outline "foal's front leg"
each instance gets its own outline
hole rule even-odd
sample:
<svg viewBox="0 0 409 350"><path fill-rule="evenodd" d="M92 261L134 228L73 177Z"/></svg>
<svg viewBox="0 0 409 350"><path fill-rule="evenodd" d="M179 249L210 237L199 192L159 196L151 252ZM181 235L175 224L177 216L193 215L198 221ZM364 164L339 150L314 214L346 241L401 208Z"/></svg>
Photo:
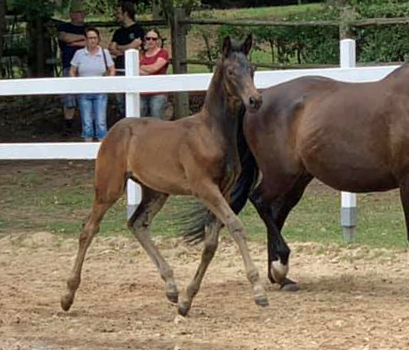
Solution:
<svg viewBox="0 0 409 350"><path fill-rule="evenodd" d="M198 196L218 219L214 228L207 233L205 246L198 272L186 291L183 299L179 305L179 314L186 315L189 310L193 298L199 289L200 283L217 247L218 234L223 223L234 239L238 246L244 262L247 277L253 286L256 304L260 306L268 306L268 300L263 287L261 283L258 271L251 258L249 252L246 242L245 231L244 227L240 220L234 213L225 199L217 186L213 184L207 186L202 184L200 191Z"/></svg>
<svg viewBox="0 0 409 350"><path fill-rule="evenodd" d="M176 303L178 302L178 291L173 276L173 272L151 239L149 227L153 219L163 206L168 198L168 194L160 193L142 185L142 201L128 222L128 227L138 240L159 271L161 278L165 281L167 288L166 296L171 302Z"/></svg>

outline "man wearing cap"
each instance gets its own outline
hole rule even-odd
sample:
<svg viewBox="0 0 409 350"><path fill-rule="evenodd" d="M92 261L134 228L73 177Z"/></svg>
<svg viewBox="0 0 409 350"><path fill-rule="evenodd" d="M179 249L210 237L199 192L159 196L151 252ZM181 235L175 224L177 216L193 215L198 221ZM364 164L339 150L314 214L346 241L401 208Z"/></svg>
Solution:
<svg viewBox="0 0 409 350"><path fill-rule="evenodd" d="M135 22L135 11L134 4L129 1L120 1L118 4L116 14L117 21L120 23L121 27L114 32L112 40L109 46L109 50L112 56L115 57L115 67L118 75L124 75L125 63L124 55L126 50L131 49L138 49L141 47L144 36L144 31L140 25ZM124 117L125 112L124 95L120 93L117 97L119 110L121 117Z"/></svg>
<svg viewBox="0 0 409 350"><path fill-rule="evenodd" d="M71 23L63 23L58 26L58 40L61 51L61 55L63 68L63 76L68 78L72 59L76 51L84 47L86 43L85 36L85 27L84 23L85 15L81 2L77 0L73 0L70 9L70 13ZM65 94L62 98L63 102L65 125L65 135L72 133L73 118L75 111L76 104L76 95L69 95Z"/></svg>

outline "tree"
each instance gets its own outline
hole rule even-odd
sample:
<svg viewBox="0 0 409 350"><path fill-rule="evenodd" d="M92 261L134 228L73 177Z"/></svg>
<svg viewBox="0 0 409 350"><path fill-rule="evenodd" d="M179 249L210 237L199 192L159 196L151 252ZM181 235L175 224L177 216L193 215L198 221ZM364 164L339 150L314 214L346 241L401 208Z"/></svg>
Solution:
<svg viewBox="0 0 409 350"><path fill-rule="evenodd" d="M1 63L3 55L3 44L4 36L6 29L6 19L7 5L7 1L5 0L0 0L0 72L4 72L3 71L2 63Z"/></svg>
<svg viewBox="0 0 409 350"><path fill-rule="evenodd" d="M169 20L173 18L175 14L175 10L176 8L180 8L184 9L186 16L190 16L190 15L192 11L195 7L200 5L200 0L155 0L161 5L164 15L165 18Z"/></svg>
<svg viewBox="0 0 409 350"><path fill-rule="evenodd" d="M29 76L40 77L52 75L53 73L51 68L45 64L47 58L51 57L51 34L49 29L46 24L53 16L56 9L56 2L49 0L10 0L9 4L15 13L23 14L27 23L26 28L27 45ZM65 0L61 0L61 2L57 0L61 4L66 2Z"/></svg>

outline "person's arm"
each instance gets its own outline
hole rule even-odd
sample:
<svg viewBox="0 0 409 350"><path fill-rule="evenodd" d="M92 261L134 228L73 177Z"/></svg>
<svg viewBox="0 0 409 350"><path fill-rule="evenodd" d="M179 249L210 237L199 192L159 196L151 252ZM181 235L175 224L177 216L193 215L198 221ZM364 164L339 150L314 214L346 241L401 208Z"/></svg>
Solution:
<svg viewBox="0 0 409 350"><path fill-rule="evenodd" d="M111 56L110 52L103 49L106 54L106 59L107 63L106 63L108 67L108 75L111 76L115 76L116 72L115 66Z"/></svg>
<svg viewBox="0 0 409 350"><path fill-rule="evenodd" d="M70 77L76 77L77 75L77 66L73 65L71 65L69 73Z"/></svg>
<svg viewBox="0 0 409 350"><path fill-rule="evenodd" d="M108 49L111 55L115 57L123 55L123 52L122 52L118 50L118 46L116 42L115 41L111 41L108 47Z"/></svg>
<svg viewBox="0 0 409 350"><path fill-rule="evenodd" d="M71 77L75 77L79 74L78 73L79 57L80 51L84 50L82 49L76 51L70 63L71 64L69 72L69 76Z"/></svg>
<svg viewBox="0 0 409 350"><path fill-rule="evenodd" d="M81 34L74 34L61 31L61 32L58 33L58 38L59 40L64 42L68 45L71 46L75 46L84 47L86 44L85 36Z"/></svg>
<svg viewBox="0 0 409 350"><path fill-rule="evenodd" d="M143 75L147 75L156 73L158 71L164 67L168 62L167 60L162 57L158 57L158 58L155 63L148 65L141 65L140 70L140 74Z"/></svg>
<svg viewBox="0 0 409 350"><path fill-rule="evenodd" d="M130 43L125 45L117 45L117 50L121 52L122 56L126 50L131 49L135 49L139 50L141 46L142 42L143 41L139 38L135 39Z"/></svg>
<svg viewBox="0 0 409 350"><path fill-rule="evenodd" d="M116 74L116 70L114 65L110 66L109 65L108 70L109 76L115 76Z"/></svg>

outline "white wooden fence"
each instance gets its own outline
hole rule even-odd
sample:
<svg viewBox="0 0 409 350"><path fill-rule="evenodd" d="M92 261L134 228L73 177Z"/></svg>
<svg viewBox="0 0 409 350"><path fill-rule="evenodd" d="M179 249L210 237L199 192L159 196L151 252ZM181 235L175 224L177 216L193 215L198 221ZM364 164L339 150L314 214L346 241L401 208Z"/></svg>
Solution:
<svg viewBox="0 0 409 350"><path fill-rule="evenodd" d="M104 93L126 93L126 111L127 117L139 117L139 93L165 91L173 92L178 91L206 91L212 76L210 73L202 74L139 76L139 59L138 52L130 49L126 54L126 75L119 77L56 78L30 79L0 80L0 96L33 95L85 93L99 92ZM298 77L315 75L328 77L343 81L356 82L367 82L380 80L398 66L366 67L355 68L355 41L348 39L340 41L340 68L272 71L261 71L255 73L255 83L257 88L266 88ZM67 159L95 159L100 143L0 143L0 160L22 160ZM354 194L342 193L342 207L351 218L341 219L344 227L344 234L348 240L353 238L354 216L352 212L356 210L356 198ZM128 186L128 215L139 202L140 198L137 187Z"/></svg>

